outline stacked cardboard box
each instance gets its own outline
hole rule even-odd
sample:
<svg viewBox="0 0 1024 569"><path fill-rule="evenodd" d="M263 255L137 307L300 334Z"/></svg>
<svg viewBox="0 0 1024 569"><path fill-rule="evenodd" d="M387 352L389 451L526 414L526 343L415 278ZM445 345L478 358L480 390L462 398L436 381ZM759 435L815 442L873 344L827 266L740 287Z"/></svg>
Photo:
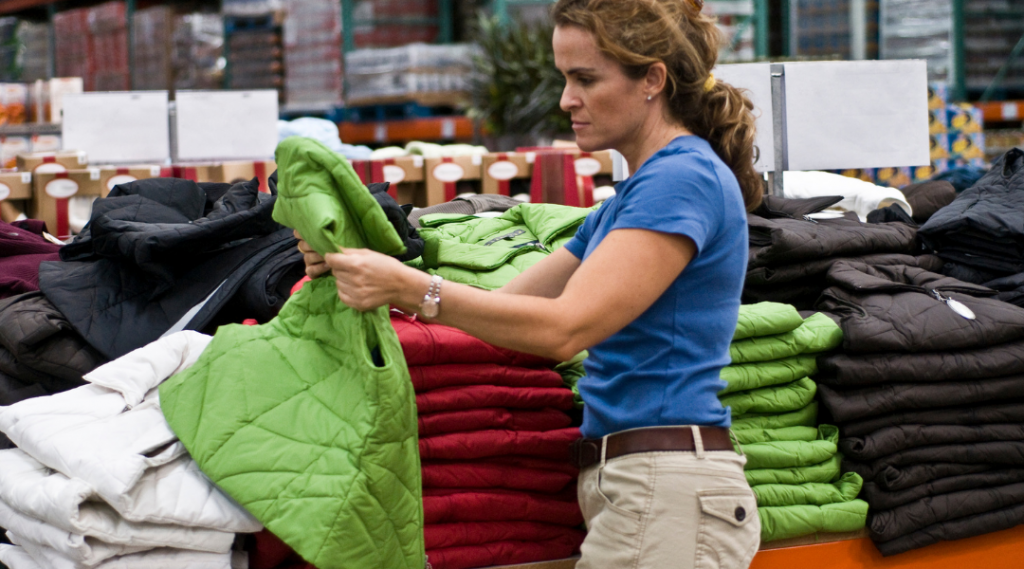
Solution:
<svg viewBox="0 0 1024 569"><path fill-rule="evenodd" d="M438 0L361 0L355 4L354 19L364 23L353 30L356 48L392 47L400 46L416 42L431 43L436 42L440 27L435 24L406 25L387 23L375 23L375 20L390 19L422 20L439 17Z"/></svg>
<svg viewBox="0 0 1024 569"><path fill-rule="evenodd" d="M88 25L92 43L93 69L92 88L86 90L107 91L131 90L128 58L128 39L126 7L124 2L118 0L101 4L88 9Z"/></svg>
<svg viewBox="0 0 1024 569"><path fill-rule="evenodd" d="M334 0L287 0L287 15L284 24L285 101L290 106L316 107L337 105L342 102L341 19L340 3Z"/></svg>
<svg viewBox="0 0 1024 569"><path fill-rule="evenodd" d="M55 46L56 75L63 77L83 77L85 90L94 90L93 76L94 62L91 39L88 27L88 8L61 11L54 15L53 22Z"/></svg>

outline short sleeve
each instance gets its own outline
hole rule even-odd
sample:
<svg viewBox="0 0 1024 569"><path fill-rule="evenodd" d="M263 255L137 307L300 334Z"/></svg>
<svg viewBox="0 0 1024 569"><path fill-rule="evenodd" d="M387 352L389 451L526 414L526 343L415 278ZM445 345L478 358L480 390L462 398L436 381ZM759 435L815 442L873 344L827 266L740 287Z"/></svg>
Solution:
<svg viewBox="0 0 1024 569"><path fill-rule="evenodd" d="M628 197L620 204L619 212L609 231L616 229L645 229L659 232L686 236L694 242L699 255L710 240L714 238L724 216L724 202L722 185L711 162L695 153L688 153L660 160L637 173Z"/></svg>
<svg viewBox="0 0 1024 569"><path fill-rule="evenodd" d="M573 237L565 243L564 248L581 260L584 258L587 247L594 233L600 217L605 210L609 202L615 198L605 201L598 210L593 212L588 215Z"/></svg>

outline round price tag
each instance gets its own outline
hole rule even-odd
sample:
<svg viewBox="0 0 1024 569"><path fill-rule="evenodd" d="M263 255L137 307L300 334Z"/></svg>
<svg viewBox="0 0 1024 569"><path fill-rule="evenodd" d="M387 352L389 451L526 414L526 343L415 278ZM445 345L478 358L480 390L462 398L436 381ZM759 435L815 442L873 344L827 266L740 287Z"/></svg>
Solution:
<svg viewBox="0 0 1024 569"><path fill-rule="evenodd" d="M449 183L457 182L463 178L465 174L464 168L454 163L441 163L434 168L432 174L434 178L442 182Z"/></svg>
<svg viewBox="0 0 1024 569"><path fill-rule="evenodd" d="M64 178L53 180L47 183L44 189L45 193L54 198L61 199L70 197L77 194L79 187L76 181Z"/></svg>
<svg viewBox="0 0 1024 569"><path fill-rule="evenodd" d="M499 161L492 164L488 167L488 175L496 180L505 181L513 179L519 175L519 169L512 161Z"/></svg>

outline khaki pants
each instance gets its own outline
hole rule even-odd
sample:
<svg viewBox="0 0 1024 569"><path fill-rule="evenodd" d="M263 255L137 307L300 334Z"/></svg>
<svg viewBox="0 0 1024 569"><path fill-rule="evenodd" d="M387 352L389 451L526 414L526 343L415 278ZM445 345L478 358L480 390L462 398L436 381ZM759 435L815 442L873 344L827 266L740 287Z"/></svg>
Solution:
<svg viewBox="0 0 1024 569"><path fill-rule="evenodd" d="M578 495L588 532L577 569L747 569L760 544L760 527L755 498L743 474L744 456L728 451L704 451L699 443L696 452L658 452L631 454L598 463L583 470L580 475Z"/></svg>

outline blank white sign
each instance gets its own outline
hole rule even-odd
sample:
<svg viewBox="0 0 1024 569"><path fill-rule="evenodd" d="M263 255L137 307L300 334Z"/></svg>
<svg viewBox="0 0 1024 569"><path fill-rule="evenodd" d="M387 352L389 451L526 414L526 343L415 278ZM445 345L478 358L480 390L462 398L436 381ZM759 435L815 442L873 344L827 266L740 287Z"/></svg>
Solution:
<svg viewBox="0 0 1024 569"><path fill-rule="evenodd" d="M272 159L277 143L278 95L276 90L260 90L256 91L178 91L176 96L177 160L186 161Z"/></svg>
<svg viewBox="0 0 1024 569"><path fill-rule="evenodd" d="M930 164L927 101L927 73L925 61L902 61L801 62L785 64L785 84L789 170L805 170L915 166Z"/></svg>
<svg viewBox="0 0 1024 569"><path fill-rule="evenodd" d="M757 134L755 143L760 151L759 159L755 163L755 169L759 172L767 172L774 171L775 155L773 125L773 109L771 91L771 64L728 64L717 66L713 71L717 80L727 83L735 87L746 91L745 95L751 100L755 108Z"/></svg>
<svg viewBox="0 0 1024 569"><path fill-rule="evenodd" d="M168 111L168 95L166 91L142 91L138 92L97 92L73 94L66 94L63 99L63 145L65 149L85 151L91 163L127 164L132 163L163 163L170 158Z"/></svg>

